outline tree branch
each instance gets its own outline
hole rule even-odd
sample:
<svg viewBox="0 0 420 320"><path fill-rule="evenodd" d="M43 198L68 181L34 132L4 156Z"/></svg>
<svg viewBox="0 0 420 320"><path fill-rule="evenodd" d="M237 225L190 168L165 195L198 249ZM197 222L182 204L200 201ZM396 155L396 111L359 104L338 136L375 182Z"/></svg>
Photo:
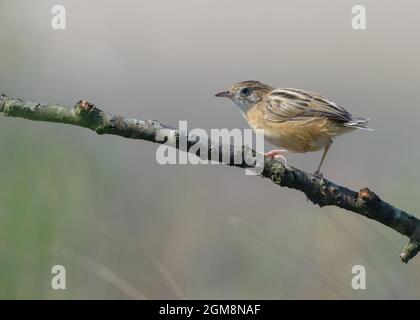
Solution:
<svg viewBox="0 0 420 320"><path fill-rule="evenodd" d="M121 136L127 138L145 140L160 144L169 142L175 147L181 150L194 153L190 148L199 142L209 150L206 155L198 155L202 158L214 160L233 166L244 168L252 168L256 166L255 157L257 152L246 146L229 146L217 143L211 140L203 141L198 137L194 139L188 138L188 134L161 124L155 120L136 120L110 114L103 111L86 101L80 101L72 108L65 107L57 104L49 105L13 99L0 95L0 113L6 116L22 118L32 120L68 124L88 128L99 134L109 134ZM420 220L412 215L382 200L366 187L357 192L336 184L324 178L320 179L310 174L293 167L284 165L273 159L264 158L264 168L261 174L277 185L302 191L315 204L321 206L336 206L356 213L379 222L408 237L409 241L400 256L401 260L406 263L415 256L420 249ZM180 142L183 138L186 142L186 147L182 147ZM238 158L242 161L232 161ZM230 161L224 161L220 159L227 159Z"/></svg>

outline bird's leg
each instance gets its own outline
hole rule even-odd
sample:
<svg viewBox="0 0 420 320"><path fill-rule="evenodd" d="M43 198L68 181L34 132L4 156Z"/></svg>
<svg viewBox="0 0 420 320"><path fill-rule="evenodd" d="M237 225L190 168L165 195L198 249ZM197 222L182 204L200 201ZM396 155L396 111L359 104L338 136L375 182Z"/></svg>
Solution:
<svg viewBox="0 0 420 320"><path fill-rule="evenodd" d="M317 170L315 171L313 175L319 178L323 178L323 174L320 171L322 165L327 154L329 149L330 149L332 142L332 140L324 149L324 151L319 165Z"/></svg>
<svg viewBox="0 0 420 320"><path fill-rule="evenodd" d="M287 160L284 154L285 152L286 154L287 150L282 149L284 150L277 149L279 150L272 150L263 154L268 158L281 159L284 165L287 165Z"/></svg>

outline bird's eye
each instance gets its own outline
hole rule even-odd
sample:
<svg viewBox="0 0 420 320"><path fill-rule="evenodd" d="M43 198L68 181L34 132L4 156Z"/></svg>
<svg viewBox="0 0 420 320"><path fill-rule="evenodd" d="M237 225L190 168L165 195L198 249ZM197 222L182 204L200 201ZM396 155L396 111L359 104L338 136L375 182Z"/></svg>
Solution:
<svg viewBox="0 0 420 320"><path fill-rule="evenodd" d="M241 90L241 94L244 96L248 96L251 92L252 91L248 88L244 88Z"/></svg>

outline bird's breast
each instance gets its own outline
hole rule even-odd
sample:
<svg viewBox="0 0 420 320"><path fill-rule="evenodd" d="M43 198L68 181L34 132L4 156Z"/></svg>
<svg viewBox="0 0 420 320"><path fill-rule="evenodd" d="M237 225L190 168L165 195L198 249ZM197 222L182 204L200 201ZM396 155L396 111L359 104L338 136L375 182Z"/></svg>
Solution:
<svg viewBox="0 0 420 320"><path fill-rule="evenodd" d="M254 108L247 111L246 118L249 124L252 129L264 129L264 138L270 143L278 147L286 149L292 152L302 153L319 150L330 144L332 138L342 133L340 126L324 118L312 118L308 120L292 120L277 122L267 121L262 112L259 108Z"/></svg>

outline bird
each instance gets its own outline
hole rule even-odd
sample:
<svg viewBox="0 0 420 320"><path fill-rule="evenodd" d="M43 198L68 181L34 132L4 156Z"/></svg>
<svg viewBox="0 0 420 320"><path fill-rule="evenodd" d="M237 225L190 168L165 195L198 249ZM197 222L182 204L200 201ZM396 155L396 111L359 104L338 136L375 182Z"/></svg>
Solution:
<svg viewBox="0 0 420 320"><path fill-rule="evenodd" d="M228 90L215 94L216 97L228 98L238 107L250 126L253 130L264 129L264 139L273 145L282 149L271 150L263 155L270 158L281 158L287 164L285 152L302 153L317 151L323 149L323 153L319 164L313 175L322 178L321 167L335 137L358 129L372 131L367 125L370 119L354 117L344 108L314 92L299 89L287 88L277 89L271 86L255 80L249 80L236 83Z"/></svg>

